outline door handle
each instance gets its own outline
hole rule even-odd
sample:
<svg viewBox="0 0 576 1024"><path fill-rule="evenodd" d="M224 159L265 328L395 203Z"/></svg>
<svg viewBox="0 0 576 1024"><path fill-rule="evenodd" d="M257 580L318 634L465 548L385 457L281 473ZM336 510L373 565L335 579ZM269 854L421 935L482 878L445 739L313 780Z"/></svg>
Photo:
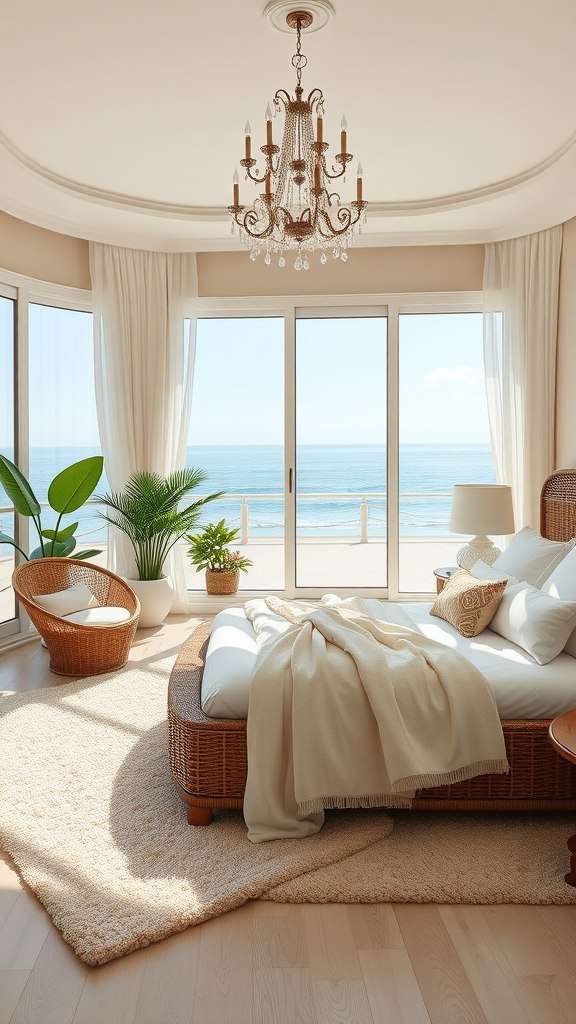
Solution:
<svg viewBox="0 0 576 1024"><path fill-rule="evenodd" d="M293 487L293 469L289 467L289 476L288 489L290 494L292 493Z"/></svg>

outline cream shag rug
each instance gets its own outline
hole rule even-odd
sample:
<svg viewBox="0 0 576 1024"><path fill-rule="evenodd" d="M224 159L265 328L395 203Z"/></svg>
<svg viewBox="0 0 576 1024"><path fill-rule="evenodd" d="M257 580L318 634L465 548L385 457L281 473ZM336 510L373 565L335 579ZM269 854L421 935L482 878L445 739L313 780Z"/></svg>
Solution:
<svg viewBox="0 0 576 1024"><path fill-rule="evenodd" d="M187 826L185 807L177 795L167 761L166 696L171 657L112 674L19 695L6 695L0 701L0 843L13 857L23 877L37 895L68 942L87 964L100 964L259 897L284 902L576 903L576 891L562 881L568 866L567 837L576 830L576 819L570 815L473 815L400 811L391 814L378 811L330 812L321 832L309 838L253 845L246 839L246 829L240 812L219 812L213 825L200 829Z"/></svg>
<svg viewBox="0 0 576 1024"><path fill-rule="evenodd" d="M304 840L284 840L255 845L248 841L241 812L220 812L211 826L196 829L187 825L185 804L179 799L169 767L166 717L168 680L174 657L140 664L113 674L55 686L21 695L2 695L0 702L0 844L13 858L22 876L44 905L58 929L83 961L98 965L229 910L298 875L355 853L391 832L393 822L385 816L343 812L330 816L323 831Z"/></svg>

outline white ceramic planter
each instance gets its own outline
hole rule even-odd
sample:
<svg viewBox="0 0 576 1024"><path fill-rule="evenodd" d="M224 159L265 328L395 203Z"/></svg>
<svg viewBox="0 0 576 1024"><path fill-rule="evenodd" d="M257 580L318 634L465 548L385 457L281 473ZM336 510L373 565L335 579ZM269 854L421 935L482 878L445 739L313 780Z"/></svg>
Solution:
<svg viewBox="0 0 576 1024"><path fill-rule="evenodd" d="M158 580L143 580L127 579L126 581L138 598L141 608L138 627L153 627L161 624L170 610L173 600L174 590L171 577L168 576Z"/></svg>

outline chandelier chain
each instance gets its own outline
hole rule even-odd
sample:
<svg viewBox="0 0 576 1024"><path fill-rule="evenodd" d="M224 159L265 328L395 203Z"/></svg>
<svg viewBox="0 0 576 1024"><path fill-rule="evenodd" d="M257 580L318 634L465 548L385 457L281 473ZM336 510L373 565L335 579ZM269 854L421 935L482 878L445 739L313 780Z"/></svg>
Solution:
<svg viewBox="0 0 576 1024"><path fill-rule="evenodd" d="M301 53L301 30L302 24L299 16L296 23L297 39L296 53L292 56L292 64L296 70L297 74L297 86L301 88L301 82L302 70L307 64L307 57Z"/></svg>

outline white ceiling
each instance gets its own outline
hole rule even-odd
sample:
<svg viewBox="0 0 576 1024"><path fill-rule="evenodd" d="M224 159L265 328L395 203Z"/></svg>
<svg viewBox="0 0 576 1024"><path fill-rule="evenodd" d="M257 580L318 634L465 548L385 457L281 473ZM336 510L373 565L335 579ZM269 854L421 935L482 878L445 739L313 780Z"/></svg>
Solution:
<svg viewBox="0 0 576 1024"><path fill-rule="evenodd" d="M245 118L252 120L254 147L264 143L264 109L278 87L294 90L293 37L270 29L261 17L266 0L26 0L0 0L0 208L18 217L66 233L132 246L170 250L235 248L226 211L234 168L242 154ZM347 115L349 147L364 166L364 193L371 205L362 244L418 244L484 240L515 236L576 216L576 2L564 0L334 0L335 18L325 30L302 38L309 62L302 80L307 90L319 85L326 99L325 140L338 144L341 113ZM252 202L254 186L242 183L241 201Z"/></svg>

